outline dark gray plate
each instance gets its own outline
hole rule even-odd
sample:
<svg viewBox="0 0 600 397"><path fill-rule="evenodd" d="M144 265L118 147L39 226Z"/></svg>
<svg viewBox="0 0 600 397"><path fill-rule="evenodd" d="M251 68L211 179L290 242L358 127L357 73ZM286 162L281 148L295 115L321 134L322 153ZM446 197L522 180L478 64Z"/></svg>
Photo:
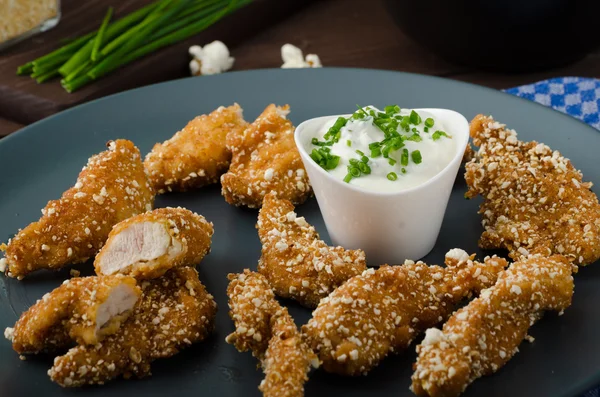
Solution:
<svg viewBox="0 0 600 397"><path fill-rule="evenodd" d="M438 78L384 71L327 68L320 70L263 70L181 80L130 91L75 108L35 124L0 142L0 240L6 240L19 228L38 218L42 207L72 185L88 157L102 150L108 139L125 138L133 140L145 155L155 142L168 138L196 115L208 112L221 105L237 102L244 106L246 119L251 120L269 103L290 103L294 124L315 116L346 113L357 104L382 106L393 103L405 107L437 107L455 109L469 118L480 112L492 114L518 131L522 139L543 141L572 159L588 179L600 186L600 172L597 159L600 137L597 131L565 115L494 90ZM164 195L158 198L157 206L180 205L203 214L216 225L212 252L198 267L201 278L219 304L215 335L172 358L154 362L152 377L144 380L115 381L103 387L94 387L83 390L64 390L50 381L46 373L52 362L52 357L35 357L22 362L11 349L9 342L0 340L0 396L63 395L110 396L157 395L221 396L260 395L257 386L263 377L250 353L240 354L223 340L234 328L227 314L226 274L247 268L255 269L260 253L260 244L254 227L257 211L234 208L226 204L217 186L193 193ZM600 382L600 266L596 265L581 270L576 277L576 291L572 307L561 317L550 314L531 330L536 342L522 344L520 353L495 375L476 381L464 396L575 396ZM344 378L317 371L312 373L306 387L307 396L357 395L408 396L414 348L401 355L388 358L366 377ZM483 255L476 245L482 227L477 213L478 201L464 201L465 183L460 176L455 186L437 245L425 259L433 263L440 263L446 250L457 247ZM0 330L13 325L19 315L46 292L58 286L69 274L68 269L57 273L41 272L21 282L0 277ZM326 237L326 233L315 199L297 209ZM311 312L285 301L299 325L308 320ZM86 274L92 274L90 263L79 267Z"/></svg>

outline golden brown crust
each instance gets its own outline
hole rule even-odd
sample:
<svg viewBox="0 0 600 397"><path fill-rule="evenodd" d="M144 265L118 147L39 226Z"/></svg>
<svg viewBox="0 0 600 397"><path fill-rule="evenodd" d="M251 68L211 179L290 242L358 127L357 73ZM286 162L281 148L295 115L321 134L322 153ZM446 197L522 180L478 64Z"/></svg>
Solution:
<svg viewBox="0 0 600 397"><path fill-rule="evenodd" d="M101 343L91 346L78 346L71 349L64 355L56 358L53 366L49 371L50 379L64 387L75 387L94 384L103 384L120 376L127 378L132 376L141 377L150 375L150 363L156 359L171 357L183 349L206 338L212 332L217 307L212 297L199 280L197 271L192 268L184 267L170 270L163 277L142 283L142 297L134 312L117 333L108 337Z"/></svg>
<svg viewBox="0 0 600 397"><path fill-rule="evenodd" d="M265 276L275 292L279 296L293 299L310 308L316 307L320 300L353 276L360 274L366 269L365 253L361 250L346 250L341 247L329 247L322 241L313 226L309 225L303 217L297 217L291 202L283 199L278 199L274 193L269 193L265 197L258 219L257 227L262 246L262 255L259 262L258 271Z"/></svg>
<svg viewBox="0 0 600 397"><path fill-rule="evenodd" d="M102 274L103 270L104 255L111 252L111 245L119 234L133 225L145 222L162 224L170 237L171 243L179 249L179 253L172 255L165 254L153 261L147 261L141 260L120 269L120 273L130 275L138 279L147 279L160 277L171 268L182 266L195 266L210 252L211 238L214 232L213 224L209 222L202 216L181 207L175 208L167 207L144 213L128 219L116 225L111 232L105 245L96 257L94 264L97 274Z"/></svg>
<svg viewBox="0 0 600 397"><path fill-rule="evenodd" d="M221 175L228 170L232 154L226 146L226 138L228 133L239 134L245 129L248 123L244 121L241 108L237 103L226 108L220 107L208 115L202 115L193 119L181 130L168 140L162 143L157 143L146 157L144 163L152 184L158 193L164 193L168 191L187 191L218 182Z"/></svg>
<svg viewBox="0 0 600 397"><path fill-rule="evenodd" d="M492 285L506 264L505 260L496 257L486 258L484 263L475 262L463 250L451 250L446 257L447 268L408 261L402 266L382 266L378 270L370 269L346 282L321 301L309 322L302 327L302 332L309 345L318 355L326 371L351 376L365 374L377 365L390 352L399 352L407 348L420 333L448 317L461 300L482 288Z"/></svg>
<svg viewBox="0 0 600 397"><path fill-rule="evenodd" d="M238 206L247 206L251 208L260 208L265 195L273 190L278 197L289 200L295 204L302 204L311 194L311 187L294 140L294 125L285 117L289 111L289 106L278 107L271 103L260 116L241 133L230 133L227 138L227 145L233 155L229 171L221 176L222 193L228 203Z"/></svg>
<svg viewBox="0 0 600 397"><path fill-rule="evenodd" d="M472 160L475 156L475 152L470 144L468 144L463 155L462 163L466 163Z"/></svg>
<svg viewBox="0 0 600 397"><path fill-rule="evenodd" d="M482 376L492 374L508 362L518 350L518 346L527 335L528 328L542 317L544 311L551 310L561 312L570 306L573 292L572 266L566 258L559 255L549 257L533 256L513 264L506 271L502 273L493 287L482 291L480 297L452 315L441 331L437 329L429 329L424 340L417 348L418 356L412 380L412 389L418 396L443 397L451 397L460 395L472 381Z"/></svg>
<svg viewBox="0 0 600 397"><path fill-rule="evenodd" d="M50 201L42 211L43 215L39 221L32 223L22 230L9 242L5 253L9 276L21 279L31 272L40 269L60 269L66 265L84 262L95 255L103 245L113 225L127 218L152 209L154 196L143 167L138 149L129 140L118 140L107 143L110 149L90 158L87 164L80 173L75 185L63 193L60 199Z"/></svg>
<svg viewBox="0 0 600 397"><path fill-rule="evenodd" d="M14 350L19 353L37 353L43 351L52 351L66 347L74 341L81 344L96 344L108 335L117 331L121 324L130 315L131 311L124 312L114 317L99 330L96 321L96 316L100 305L106 302L111 293L116 287L124 285L129 287L131 292L139 298L141 291L133 278L120 275L114 276L95 276L66 280L61 286L46 294L25 312L16 323L14 329L9 329Z"/></svg>
<svg viewBox="0 0 600 397"><path fill-rule="evenodd" d="M242 352L250 350L254 356L260 360L265 376L259 387L265 397L299 397L304 395L303 385L308 379L307 375L311 364L317 365L315 355L302 340L299 332L288 311L277 302L267 280L260 274L246 269L243 273L227 275L230 281L227 292L229 298L230 316L234 322L236 330L225 338L227 342L234 345L238 351Z"/></svg>
<svg viewBox="0 0 600 397"><path fill-rule="evenodd" d="M592 183L582 181L582 173L574 168L570 161L542 143L518 141L516 132L507 128L490 117L477 115L471 123L471 135L474 142L479 148L475 158L467 164L465 176L469 189L465 197L470 198L480 195L485 198L478 211L483 215L482 223L485 229L480 240L480 247L487 249L506 248L509 252L509 256L515 260L533 254L549 255L562 254L574 263L584 265L592 263L600 258L600 206L597 196L590 190Z"/></svg>

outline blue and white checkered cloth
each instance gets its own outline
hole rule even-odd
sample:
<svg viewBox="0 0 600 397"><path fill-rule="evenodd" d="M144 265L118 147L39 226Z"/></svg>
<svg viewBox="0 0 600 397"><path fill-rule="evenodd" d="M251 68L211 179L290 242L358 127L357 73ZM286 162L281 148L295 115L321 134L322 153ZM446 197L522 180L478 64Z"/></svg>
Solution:
<svg viewBox="0 0 600 397"><path fill-rule="evenodd" d="M508 89L505 92L534 101L575 117L600 130L600 80L591 78L569 77L563 77L546 80L531 84Z"/></svg>
<svg viewBox="0 0 600 397"><path fill-rule="evenodd" d="M591 78L569 77L564 77L541 81L536 83L512 88L505 90L505 92L524 98L528 99L575 117L600 130L600 80ZM600 385L584 394L582 397L600 397Z"/></svg>

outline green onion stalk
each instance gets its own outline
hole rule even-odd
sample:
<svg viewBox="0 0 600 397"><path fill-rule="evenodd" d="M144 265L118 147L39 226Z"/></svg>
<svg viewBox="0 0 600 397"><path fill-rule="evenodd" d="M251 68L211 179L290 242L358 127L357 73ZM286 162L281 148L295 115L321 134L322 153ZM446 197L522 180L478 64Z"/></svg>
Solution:
<svg viewBox="0 0 600 397"><path fill-rule="evenodd" d="M62 76L61 84L68 92L72 92L128 63L166 46L186 39L204 30L232 12L251 2L253 0L159 0L113 22L113 8L109 8L97 30L75 39L70 40L65 45L50 53L18 67L17 75L29 75L39 83L43 83L57 76Z"/></svg>
<svg viewBox="0 0 600 397"><path fill-rule="evenodd" d="M248 4L252 0L243 0L237 1L227 1L228 5L222 8L215 14L203 18L176 31L167 34L155 40L140 46L127 54L121 54L118 56L112 56L107 58L102 62L92 68L87 74L69 82L62 82L63 87L69 92L73 92L89 83L102 77L123 66L157 50L186 39L201 32L227 15L244 5ZM148 25L148 31L152 31L155 26Z"/></svg>

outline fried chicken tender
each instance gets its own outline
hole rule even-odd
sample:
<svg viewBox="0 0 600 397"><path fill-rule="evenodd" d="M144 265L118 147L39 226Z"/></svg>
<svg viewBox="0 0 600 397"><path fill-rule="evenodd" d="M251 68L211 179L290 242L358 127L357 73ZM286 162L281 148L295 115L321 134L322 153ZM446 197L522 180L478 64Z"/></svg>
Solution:
<svg viewBox="0 0 600 397"><path fill-rule="evenodd" d="M257 227L262 246L262 255L259 262L258 271L265 276L278 296L294 299L306 307L315 308L321 299L329 294L336 288L352 277L361 274L366 268L365 253L361 250L346 250L341 247L329 247L322 241L313 226L307 223L304 217L297 217L291 202L284 199L278 199L275 193L269 193L265 197L258 219Z"/></svg>
<svg viewBox="0 0 600 397"><path fill-rule="evenodd" d="M225 338L227 342L234 345L238 351L242 352L250 350L254 356L260 360L265 376L259 387L265 397L291 397L304 395L303 385L308 379L307 374L310 369L311 364L316 367L318 363L314 354L302 340L300 334L287 309L282 307L275 299L273 292L264 276L246 269L242 274L228 274L230 282L227 292L229 298L230 316L235 324L236 330Z"/></svg>
<svg viewBox="0 0 600 397"><path fill-rule="evenodd" d="M163 277L142 283L142 296L132 315L121 327L117 333L108 337L101 343L91 346L80 345L69 350L65 355L55 358L53 367L47 372L53 381L64 387L76 387L94 384L103 384L122 375L125 379L134 376L139 378L150 375L150 363L156 359L170 357L187 347L206 338L213 330L217 306L212 297L199 280L197 271L189 266L170 270Z"/></svg>
<svg viewBox="0 0 600 397"><path fill-rule="evenodd" d="M21 354L55 350L68 347L74 341L81 344L96 344L109 335L115 333L131 313L141 294L134 278L120 275L113 276L98 276L68 279L59 287L45 295L21 315L14 328L8 328L6 334L12 342L14 350Z"/></svg>
<svg viewBox="0 0 600 397"><path fill-rule="evenodd" d="M248 124L243 118L242 108L237 104L227 107L220 107L208 115L202 115L193 119L180 131L168 140L162 143L157 143L146 157L144 163L151 182L156 191L161 194L167 191L187 191L218 182L220 177L229 167L232 152L226 147L226 138L229 133L236 134L241 134Z"/></svg>
<svg viewBox="0 0 600 397"><path fill-rule="evenodd" d="M582 182L582 173L558 152L541 143L518 141L516 132L507 128L490 117L479 115L471 121L471 136L479 149L474 159L466 165L466 179L469 189L464 197L470 198L481 195L484 199L479 212L484 215L482 223L485 229L480 240L480 246L485 249L506 248L514 261L532 254L552 255L561 253L576 264L587 265L600 259L600 205L595 194L590 190L592 182Z"/></svg>
<svg viewBox="0 0 600 397"><path fill-rule="evenodd" d="M43 216L22 230L4 247L5 251L4 265L8 267L8 276L20 279L33 271L46 268L56 270L70 264L85 262L100 250L114 225L127 218L152 209L154 196L142 164L139 151L130 140L116 140L108 143L108 150L90 158L87 164L80 173L75 185L63 193L60 199L50 201L42 211Z"/></svg>
<svg viewBox="0 0 600 397"><path fill-rule="evenodd" d="M506 260L496 257L486 258L484 263L474 262L464 250L454 249L446 254L446 268L438 266L429 266L422 262L407 261L401 266L382 266L377 270L372 268L349 280L320 302L309 322L301 328L309 345L318 355L326 371L344 375L354 376L367 373L391 352L398 353L407 348L420 333L449 317L456 305L466 297L494 284L498 275L506 265Z"/></svg>
<svg viewBox="0 0 600 397"><path fill-rule="evenodd" d="M258 118L241 133L230 133L227 137L227 146L232 152L231 166L228 172L221 176L222 193L228 203L237 206L246 206L250 208L260 208L267 192L275 191L278 197L289 200L295 204L301 204L311 195L311 187L300 156L294 141L294 126L286 117L289 112L289 105L281 107L271 104L263 112Z"/></svg>
<svg viewBox="0 0 600 397"><path fill-rule="evenodd" d="M548 258L540 256L532 256L515 263L499 276L497 283L492 287L482 291L479 297L453 315L443 327L443 331L433 328L427 330L425 339L417 348L418 356L412 380L412 390L419 396L442 397L451 397L460 395L470 383L480 377L492 374L508 362L518 351L518 346L527 335L528 329L548 310L556 311L560 313L570 306L574 287L572 273L572 266L565 257L557 255Z"/></svg>
<svg viewBox="0 0 600 397"><path fill-rule="evenodd" d="M177 208L167 207L144 213L128 219L116 225L111 232L106 243L96 258L94 264L97 274L110 274L121 273L130 275L140 279L158 278L171 268L198 264L210 251L211 239L214 231L212 223L207 222L204 217L181 207Z"/></svg>

